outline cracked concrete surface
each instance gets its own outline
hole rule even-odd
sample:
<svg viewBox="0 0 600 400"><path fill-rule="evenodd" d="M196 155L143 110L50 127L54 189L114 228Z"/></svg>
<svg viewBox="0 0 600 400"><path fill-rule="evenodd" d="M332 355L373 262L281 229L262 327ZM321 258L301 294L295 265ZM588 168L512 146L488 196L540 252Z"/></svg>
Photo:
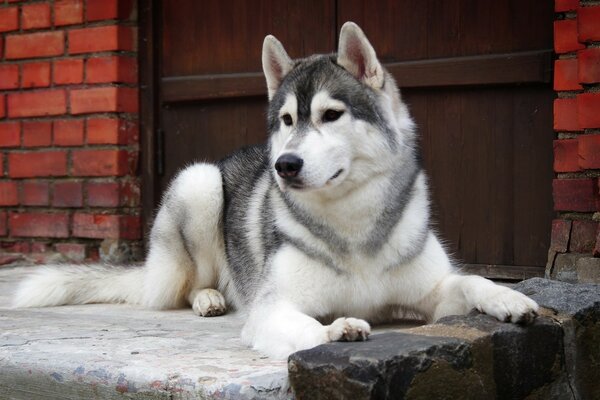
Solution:
<svg viewBox="0 0 600 400"><path fill-rule="evenodd" d="M170 399L248 399L253 398L284 399L293 397L288 388L287 361L271 360L247 348L240 342L239 333L243 322L240 315L234 314L212 318L199 318L189 310L155 311L128 305L94 305L25 309L9 309L10 298L16 282L34 267L0 268L0 399L91 399L95 398Z"/></svg>

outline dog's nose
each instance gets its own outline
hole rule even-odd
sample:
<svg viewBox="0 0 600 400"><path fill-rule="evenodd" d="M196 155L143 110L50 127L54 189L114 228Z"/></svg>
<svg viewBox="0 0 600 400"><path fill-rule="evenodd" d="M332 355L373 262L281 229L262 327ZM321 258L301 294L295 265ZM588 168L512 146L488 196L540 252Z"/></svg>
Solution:
<svg viewBox="0 0 600 400"><path fill-rule="evenodd" d="M298 175L303 165L303 160L300 158L292 154L284 154L278 158L275 164L275 168L279 176L285 179L289 179L294 178Z"/></svg>

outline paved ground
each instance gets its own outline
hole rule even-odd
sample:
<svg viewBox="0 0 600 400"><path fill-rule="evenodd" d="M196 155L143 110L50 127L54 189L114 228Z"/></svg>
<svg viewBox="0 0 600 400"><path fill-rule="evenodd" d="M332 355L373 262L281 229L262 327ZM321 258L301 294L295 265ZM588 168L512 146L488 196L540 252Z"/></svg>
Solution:
<svg viewBox="0 0 600 400"><path fill-rule="evenodd" d="M126 305L99 305L69 306L34 309L9 309L10 299L16 281L36 267L0 268L0 399L90 399L94 398L175 399L249 399L253 398L282 399L293 397L288 388L287 363L266 358L242 345L238 339L243 320L240 315L232 314L215 318L201 318L194 315L191 310L153 311Z"/></svg>

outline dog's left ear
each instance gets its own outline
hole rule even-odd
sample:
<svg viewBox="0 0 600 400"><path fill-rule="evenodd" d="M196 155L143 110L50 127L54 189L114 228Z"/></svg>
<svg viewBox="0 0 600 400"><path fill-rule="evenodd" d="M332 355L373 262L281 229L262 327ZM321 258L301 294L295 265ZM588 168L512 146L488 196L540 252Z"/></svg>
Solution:
<svg viewBox="0 0 600 400"><path fill-rule="evenodd" d="M282 44L273 35L269 35L265 37L263 44L262 59L263 70L267 82L268 96L269 100L271 100L281 83L283 79L292 68L293 66L293 62L285 50Z"/></svg>
<svg viewBox="0 0 600 400"><path fill-rule="evenodd" d="M347 22L342 26L340 34L337 63L349 72L359 80L374 88L379 89L383 86L384 80L384 74L383 69L377 58L375 51L365 35L359 26L353 22Z"/></svg>

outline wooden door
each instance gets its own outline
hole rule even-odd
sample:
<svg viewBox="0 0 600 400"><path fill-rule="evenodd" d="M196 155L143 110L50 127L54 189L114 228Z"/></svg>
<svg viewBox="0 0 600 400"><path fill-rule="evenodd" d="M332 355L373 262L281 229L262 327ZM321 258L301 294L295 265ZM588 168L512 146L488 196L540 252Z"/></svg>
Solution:
<svg viewBox="0 0 600 400"><path fill-rule="evenodd" d="M334 51L340 26L350 19L362 26L385 65L396 77L420 130L425 164L431 178L436 224L450 251L472 271L493 277L516 278L541 274L546 261L552 215L552 89L550 85L553 7L552 0L518 0L496 1L466 0L379 0L227 1L208 0L142 1L143 73L145 88L142 105L143 137L144 195L147 220L160 195L177 170L195 160L217 160L240 146L265 141L266 90L260 67L261 46L264 36L270 32L281 40L292 57Z"/></svg>

